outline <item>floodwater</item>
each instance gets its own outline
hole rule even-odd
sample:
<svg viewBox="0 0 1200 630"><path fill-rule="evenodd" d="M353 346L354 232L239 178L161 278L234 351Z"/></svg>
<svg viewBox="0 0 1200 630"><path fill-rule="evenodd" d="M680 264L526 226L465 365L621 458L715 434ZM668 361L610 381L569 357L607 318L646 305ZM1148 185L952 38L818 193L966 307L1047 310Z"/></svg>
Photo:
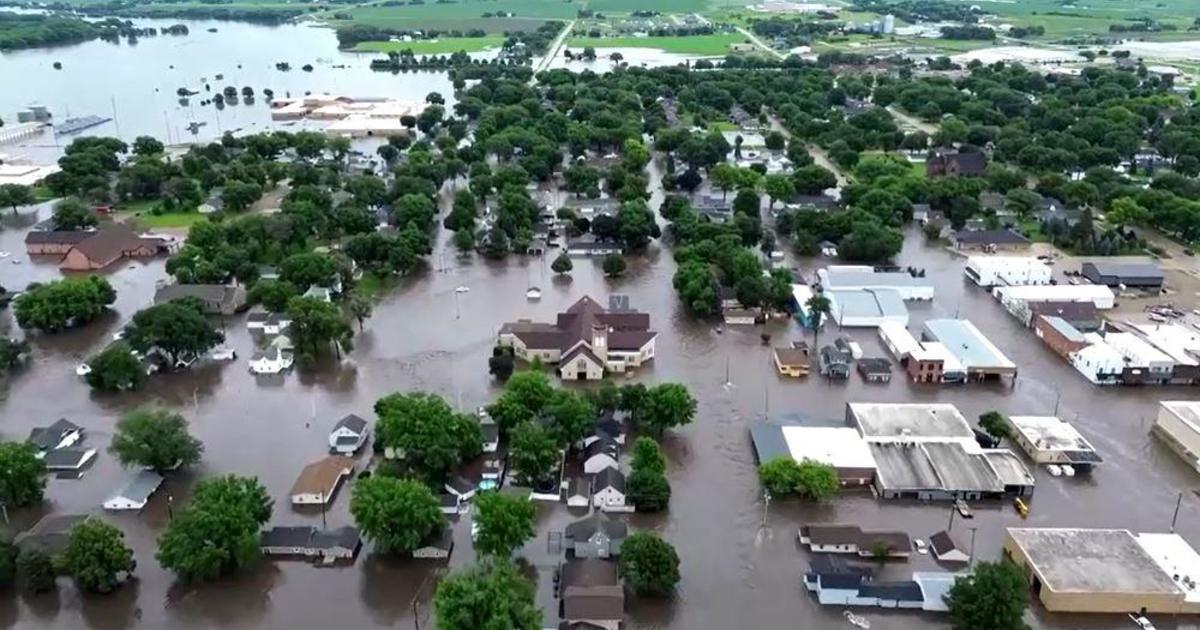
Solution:
<svg viewBox="0 0 1200 630"><path fill-rule="evenodd" d="M140 135L151 135L171 143L212 140L231 130L252 133L287 126L272 125L263 88L273 89L276 98L324 92L355 97L390 97L422 102L429 92L438 91L450 100L453 90L445 72L380 73L369 69L370 60L378 55L338 51L334 30L303 24L271 26L225 21L200 20L134 19L137 26L161 28L180 23L188 25L189 36L162 35L138 39L136 44L95 40L74 45L0 53L0 73L6 89L0 91L0 119L15 123L17 111L36 103L47 106L56 120L91 115L115 119L82 133L88 135L118 136L129 141ZM0 151L50 159L75 136L47 132L22 142L27 146L1 145ZM237 87L240 103L222 108L199 103L227 86ZM181 86L200 93L182 105L176 93ZM257 96L252 104L241 100L241 88L251 86ZM194 135L187 128L191 122L204 123ZM278 71L274 64L288 62L291 71ZM307 64L314 66L310 73L300 69ZM52 69L55 62L62 63L62 70Z"/></svg>
<svg viewBox="0 0 1200 630"><path fill-rule="evenodd" d="M485 367L500 324L523 316L547 320L583 295L629 294L634 307L649 313L659 334L657 358L632 378L643 382L679 381L688 385L700 403L696 421L664 439L674 496L667 515L631 515L633 526L657 529L678 548L683 578L674 600L630 603L628 627L657 629L846 628L840 609L818 606L800 582L808 555L796 542L796 529L805 522L852 522L868 528L897 528L922 538L946 527L947 505L875 501L868 493L850 493L821 506L775 501L764 511L747 429L767 414L799 413L816 418L841 419L846 401L938 401L955 403L969 419L991 409L1017 414L1057 413L1075 422L1106 460L1090 478L1051 478L1041 470L1029 520L1024 521L1006 504L976 509L976 557L998 558L1003 528L1012 525L1122 527L1143 531L1167 531L1178 492L1185 493L1177 531L1200 542L1200 508L1190 491L1196 475L1147 434L1159 399L1195 397L1194 388L1103 389L1090 386L962 276L962 262L911 231L898 263L925 268L938 290L934 303L913 308L913 326L926 318L958 315L973 320L1021 369L1016 385L915 386L897 375L889 385L866 385L856 374L845 384L831 384L816 376L800 381L776 377L758 328L731 328L722 334L685 314L670 288L674 265L668 249L656 244L618 280L605 280L596 262L578 259L571 278L552 278L548 257L492 263L456 255L442 233L428 270L405 279L379 304L345 361L313 372L259 379L247 373L245 360L253 348L240 316L225 320L228 339L242 357L235 363L203 367L190 373L153 376L142 393L95 396L73 373L74 364L104 345L122 322L151 301L155 282L165 278L162 261L118 266L108 274L119 292L114 313L84 328L53 337L33 337L35 364L9 381L0 404L0 431L5 439L23 439L31 428L64 416L87 428L87 443L102 453L82 480L50 480L45 507L12 513L14 531L28 526L45 512L100 512L99 504L120 485L121 470L104 451L119 415L142 404L164 405L184 414L207 449L200 469L170 481L143 512L104 515L123 530L138 559L137 581L109 597L81 596L63 579L56 596L0 599L0 625L24 628L218 627L231 628L381 627L412 624L414 599L422 622L428 622L428 600L439 564L378 557L366 548L352 567L324 569L297 562L264 562L254 571L209 585L181 585L153 559L155 540L198 476L232 472L258 476L276 502L271 524L321 523L320 513L294 511L286 496L302 465L325 454L327 430L346 412L370 418L373 401L393 391L436 391L466 411L494 399L498 392ZM548 614L545 625L554 625L551 575L557 558L549 553L546 535L578 517L560 505L541 506L538 533L522 552ZM55 265L27 260L21 240L35 214L27 209L19 218L5 212L0 246L23 264L0 263L0 283L13 288L60 275ZM945 626L945 616L861 609L875 627L899 630ZM1037 610L1035 628L1127 628L1125 618L1051 615ZM455 526L457 545L449 567L473 563L467 514ZM937 569L927 555L888 565L886 577ZM324 516L331 527L350 523L347 487ZM811 336L789 321L767 327L775 343ZM851 332L871 356L885 356L872 332ZM529 304L523 294L532 283L544 289L542 301ZM0 333L16 330L9 311L0 315ZM954 529L965 542L967 522L958 520ZM1163 628L1185 627L1165 618L1153 620ZM811 277L814 261L796 263Z"/></svg>
<svg viewBox="0 0 1200 630"><path fill-rule="evenodd" d="M575 72L589 71L599 73L611 72L617 65L610 57L613 53L620 53L622 57L620 62L631 67L644 67L651 68L689 64L701 59L715 59L719 57L667 52L660 49L645 47L604 47L596 49L596 59L589 61L580 59L568 60L561 51L550 63L550 69L566 69ZM569 50L576 55L581 54L583 49L579 47L563 46L563 51Z"/></svg>

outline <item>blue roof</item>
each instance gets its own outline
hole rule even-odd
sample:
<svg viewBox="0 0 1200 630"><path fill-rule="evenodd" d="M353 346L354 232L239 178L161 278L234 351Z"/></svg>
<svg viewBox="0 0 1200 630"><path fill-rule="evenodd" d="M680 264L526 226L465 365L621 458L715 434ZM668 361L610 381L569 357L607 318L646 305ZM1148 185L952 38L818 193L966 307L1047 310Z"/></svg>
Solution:
<svg viewBox="0 0 1200 630"><path fill-rule="evenodd" d="M933 319L925 322L924 327L926 335L943 344L968 370L978 368L998 368L1015 369L1015 364L996 348L970 321L954 319Z"/></svg>
<svg viewBox="0 0 1200 630"><path fill-rule="evenodd" d="M1086 341L1082 333L1068 322L1062 318L1057 316L1044 316L1048 324L1058 331L1063 337L1069 340L1082 343Z"/></svg>
<svg viewBox="0 0 1200 630"><path fill-rule="evenodd" d="M897 291L886 289L830 289L825 292L835 304L835 319L842 317L908 317L908 312L904 301Z"/></svg>
<svg viewBox="0 0 1200 630"><path fill-rule="evenodd" d="M779 457L791 458L791 453L780 425L760 423L752 426L750 430L754 449L760 462L766 462Z"/></svg>

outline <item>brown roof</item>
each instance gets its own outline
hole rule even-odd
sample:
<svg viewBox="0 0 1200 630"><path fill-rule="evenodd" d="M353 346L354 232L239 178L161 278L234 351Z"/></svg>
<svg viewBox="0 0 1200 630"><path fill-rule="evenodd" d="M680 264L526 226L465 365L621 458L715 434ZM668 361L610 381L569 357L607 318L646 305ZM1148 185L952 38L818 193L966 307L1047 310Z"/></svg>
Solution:
<svg viewBox="0 0 1200 630"><path fill-rule="evenodd" d="M563 588L619 585L617 564L611 561L596 559L574 559L562 563L560 582Z"/></svg>
<svg viewBox="0 0 1200 630"><path fill-rule="evenodd" d="M784 347L774 348L775 357L779 363L785 366L800 366L809 367L811 363L808 353L800 349Z"/></svg>
<svg viewBox="0 0 1200 630"><path fill-rule="evenodd" d="M603 366L605 364L585 345L581 343L561 357L561 363L566 364L578 356L582 354L595 364Z"/></svg>
<svg viewBox="0 0 1200 630"><path fill-rule="evenodd" d="M956 549L962 550L947 531L943 530L931 536L929 540L930 545L933 549L935 556L941 556Z"/></svg>
<svg viewBox="0 0 1200 630"><path fill-rule="evenodd" d="M619 620L624 617L624 594L623 587L616 585L585 587L571 586L564 589L563 604L563 615L565 619Z"/></svg>
<svg viewBox="0 0 1200 630"><path fill-rule="evenodd" d="M328 456L306 466L297 479L291 491L290 495L305 494L323 494L327 497L332 492L342 475L348 474L354 470L354 463L350 458L342 456Z"/></svg>
<svg viewBox="0 0 1200 630"><path fill-rule="evenodd" d="M883 542L889 549L897 551L909 551L912 547L911 540L908 535L902 532L864 532L856 525L817 525L805 526L801 528L802 535L810 539L812 545L834 545L855 544L862 550L869 550L876 542Z"/></svg>
<svg viewBox="0 0 1200 630"><path fill-rule="evenodd" d="M114 224L95 233L92 237L77 243L72 249L82 254L92 262L102 265L112 264L126 253L147 246L146 242L128 227L122 224Z"/></svg>
<svg viewBox="0 0 1200 630"><path fill-rule="evenodd" d="M77 244L94 236L96 232L92 230L58 231L59 230L34 230L27 233L24 240L25 244Z"/></svg>
<svg viewBox="0 0 1200 630"><path fill-rule="evenodd" d="M564 312L559 313L554 324L532 322L526 319L506 324L501 328L501 334L511 334L517 337L529 348L540 349L558 348L564 354L569 353L581 342L590 345L593 330L597 328L607 329L610 347L621 350L638 350L657 335L649 330L650 318L648 314L634 311L608 312L597 302L589 296L583 296Z"/></svg>
<svg viewBox="0 0 1200 630"><path fill-rule="evenodd" d="M619 350L639 350L656 337L656 333L648 330L640 331L616 331L608 333L608 344L609 348Z"/></svg>

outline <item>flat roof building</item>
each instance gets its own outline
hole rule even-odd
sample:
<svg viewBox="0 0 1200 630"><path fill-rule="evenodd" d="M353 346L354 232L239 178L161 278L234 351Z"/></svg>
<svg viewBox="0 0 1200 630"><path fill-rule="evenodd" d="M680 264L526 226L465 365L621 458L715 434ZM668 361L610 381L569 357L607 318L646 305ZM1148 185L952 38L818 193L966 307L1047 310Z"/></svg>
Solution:
<svg viewBox="0 0 1200 630"><path fill-rule="evenodd" d="M823 292L830 300L830 318L840 327L876 327L884 323L894 323L907 326L909 316L904 301L898 292L888 289L830 289Z"/></svg>
<svg viewBox="0 0 1200 630"><path fill-rule="evenodd" d="M1009 528L1006 532L1003 545L1004 555L1023 571L1032 586L1033 592L1049 612L1107 613L1125 614L1132 610L1151 613L1200 613L1200 594L1194 589L1181 587L1176 578L1185 584L1200 578L1200 558L1188 543L1175 534L1135 534L1125 529Z"/></svg>
<svg viewBox="0 0 1200 630"><path fill-rule="evenodd" d="M1002 450L982 450L972 443L944 441L893 442L871 442L871 452L876 462L875 491L880 498L890 499L945 500L963 499L968 500L998 499L1008 495L1027 496L1033 493L1034 479L1011 452Z"/></svg>
<svg viewBox="0 0 1200 630"><path fill-rule="evenodd" d="M817 274L820 284L827 290L834 289L857 290L869 289L874 290L886 289L896 291L903 300L932 300L934 296L934 287L931 281L917 277L906 271L876 271L873 267L852 265L835 265L818 270Z"/></svg>
<svg viewBox="0 0 1200 630"><path fill-rule="evenodd" d="M910 354L921 349L920 344L904 325L898 322L882 322L878 328L878 333L881 340L890 353L899 361L905 361Z"/></svg>
<svg viewBox="0 0 1200 630"><path fill-rule="evenodd" d="M1164 275L1160 266L1152 262L1095 261L1082 263L1081 274L1094 284L1112 287L1137 288L1155 290L1161 290L1164 282Z"/></svg>
<svg viewBox="0 0 1200 630"><path fill-rule="evenodd" d="M1007 416L1006 420L1013 430L1012 438L1028 455L1037 464L1070 465L1086 471L1103 461L1096 452L1093 446L1070 424L1054 416Z"/></svg>
<svg viewBox="0 0 1200 630"><path fill-rule="evenodd" d="M969 380L982 380L1004 376L1016 376L1017 366L1010 360L968 320L950 319L934 319L924 322L923 335L926 339L942 343L958 360L966 369Z"/></svg>
<svg viewBox="0 0 1200 630"><path fill-rule="evenodd" d="M846 421L849 426L856 427L862 437L869 442L907 442L927 440L949 441L964 440L974 443L974 434L966 419L953 405L945 403L855 403L847 403Z"/></svg>
<svg viewBox="0 0 1200 630"><path fill-rule="evenodd" d="M1160 438L1190 466L1200 472L1200 401L1161 401L1158 414L1151 432Z"/></svg>
<svg viewBox="0 0 1200 630"><path fill-rule="evenodd" d="M873 480L876 466L868 444L855 429L847 427L784 425L769 423L761 423L751 427L751 436L756 455L761 463L780 457L789 457L799 462L808 459L833 466L837 472L842 486L860 486L870 484Z"/></svg>
<svg viewBox="0 0 1200 630"><path fill-rule="evenodd" d="M1023 321L1028 321L1028 313L1023 318L1017 310L1023 305L1027 311L1029 304L1039 302L1091 302L1098 310L1112 309L1115 305L1115 295L1109 287L1095 284L1061 285L1033 285L993 288L993 294L1015 315Z"/></svg>
<svg viewBox="0 0 1200 630"><path fill-rule="evenodd" d="M1052 277L1052 269L1041 260L1032 256L988 256L976 255L968 258L964 271L965 276L979 286L985 287L1002 286L1049 285Z"/></svg>

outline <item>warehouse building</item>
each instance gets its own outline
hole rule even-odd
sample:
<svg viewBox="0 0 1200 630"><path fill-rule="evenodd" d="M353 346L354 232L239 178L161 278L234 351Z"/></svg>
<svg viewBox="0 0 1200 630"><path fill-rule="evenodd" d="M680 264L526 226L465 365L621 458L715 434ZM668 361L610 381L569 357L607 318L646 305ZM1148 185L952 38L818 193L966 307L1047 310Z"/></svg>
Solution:
<svg viewBox="0 0 1200 630"><path fill-rule="evenodd" d="M1083 263L1081 267L1081 274L1094 284L1114 287L1160 291L1164 283L1164 275L1162 270L1156 263L1144 262L1096 261Z"/></svg>
<svg viewBox="0 0 1200 630"><path fill-rule="evenodd" d="M1031 256L972 256L968 259L963 273L976 284L983 287L1037 285L1050 285L1053 270L1041 260Z"/></svg>
<svg viewBox="0 0 1200 630"><path fill-rule="evenodd" d="M916 277L907 271L877 271L869 266L843 265L835 265L817 271L820 284L827 290L833 289L848 290L894 290L904 300L932 300L934 296L934 286L928 279Z"/></svg>
<svg viewBox="0 0 1200 630"><path fill-rule="evenodd" d="M1178 534L1136 534L1124 529L1008 528L1003 545L1004 556L1022 570L1032 587L1033 593L1050 612L1103 613L1126 614L1132 611L1151 613L1190 614L1200 613L1200 592L1194 587L1200 578L1200 555Z"/></svg>
<svg viewBox="0 0 1200 630"><path fill-rule="evenodd" d="M1082 472L1087 472L1103 461L1092 445L1070 424L1054 416L1007 416L1006 420L1012 429L1012 438L1036 464L1068 465Z"/></svg>
<svg viewBox="0 0 1200 630"><path fill-rule="evenodd" d="M1080 302L1091 303L1096 309L1105 310L1115 308L1115 295L1111 289L1103 285L1071 285L1049 285L1043 286L1035 285L993 288L993 294L1007 310L1021 321L1026 323L1030 322L1032 305L1041 302Z"/></svg>
<svg viewBox="0 0 1200 630"><path fill-rule="evenodd" d="M1159 411L1151 432L1159 438L1190 466L1200 472L1200 401L1161 401Z"/></svg>
<svg viewBox="0 0 1200 630"><path fill-rule="evenodd" d="M966 419L953 404L941 403L871 403L853 402L846 405L846 424L857 429L861 436L869 442L911 442L915 440L934 440L949 441L960 440L974 442L974 434Z"/></svg>
<svg viewBox="0 0 1200 630"><path fill-rule="evenodd" d="M757 459L761 463L780 457L788 457L798 462L808 459L830 465L837 471L842 487L868 486L874 481L875 463L865 439L853 428L821 426L785 425L765 421L751 427L751 437Z"/></svg>
<svg viewBox="0 0 1200 630"><path fill-rule="evenodd" d="M877 327L885 323L907 325L909 317L907 308L899 293L889 289L829 289L824 292L830 303L830 318L840 327Z"/></svg>
<svg viewBox="0 0 1200 630"><path fill-rule="evenodd" d="M933 319L925 322L922 335L926 340L939 342L966 368L967 380L974 381L994 380L1006 376L1016 377L1017 366L1010 360L968 320L948 319Z"/></svg>

